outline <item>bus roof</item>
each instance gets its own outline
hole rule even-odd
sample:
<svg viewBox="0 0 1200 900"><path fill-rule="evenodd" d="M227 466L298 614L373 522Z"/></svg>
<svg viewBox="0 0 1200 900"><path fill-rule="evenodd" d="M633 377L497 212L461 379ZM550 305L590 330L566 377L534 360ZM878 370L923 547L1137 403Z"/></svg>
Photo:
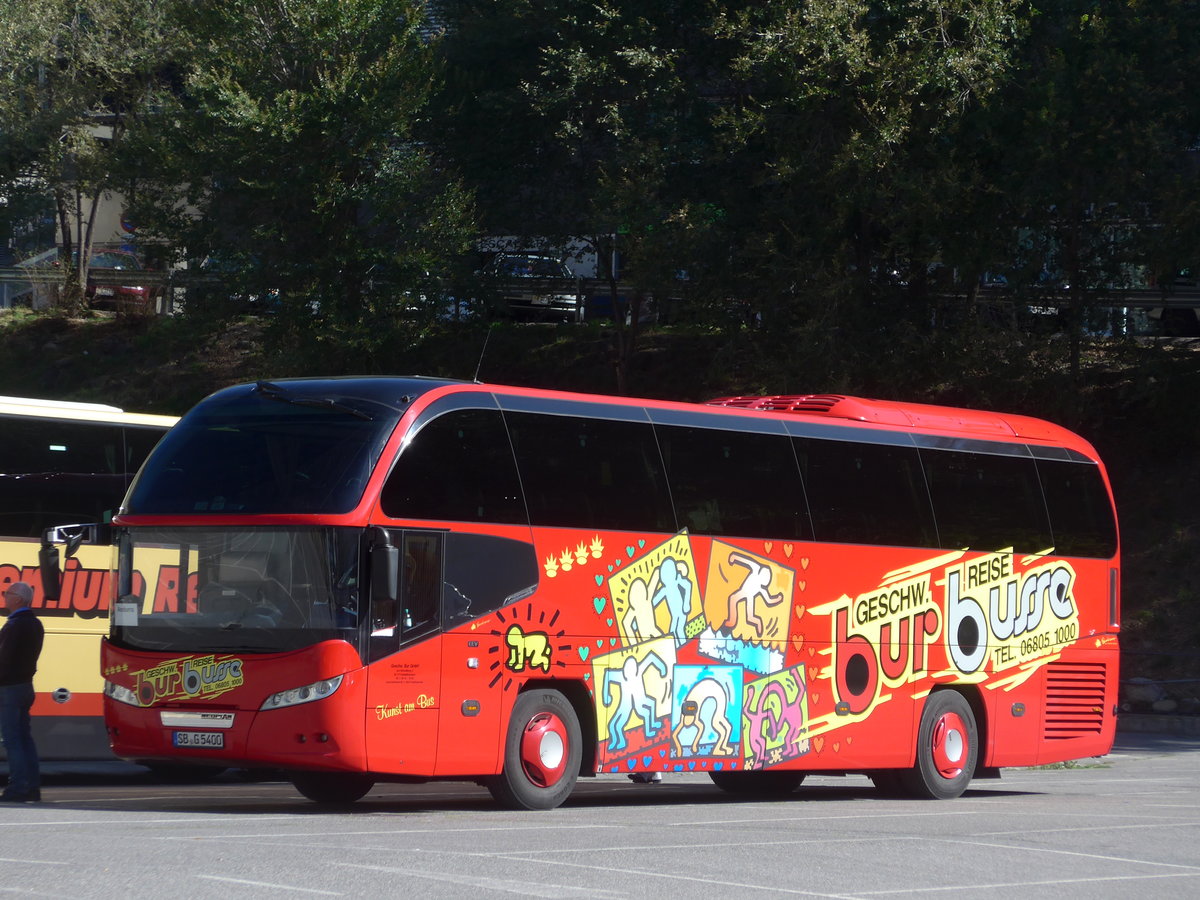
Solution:
<svg viewBox="0 0 1200 900"><path fill-rule="evenodd" d="M745 396L718 398L707 402L711 405L847 419L860 422L973 436L1044 441L1067 446L1078 444L1080 437L1067 429L1049 422L1031 417L980 410L924 404L869 399L843 395L813 394L809 395Z"/></svg>
<svg viewBox="0 0 1200 900"><path fill-rule="evenodd" d="M126 412L117 407L103 404L69 401L60 401L4 396L0 396L0 416L65 420L169 428L178 421L178 417L172 416Z"/></svg>
<svg viewBox="0 0 1200 900"><path fill-rule="evenodd" d="M743 416L763 414L835 424L837 419L863 427L984 441L989 440L1012 443L1029 442L1074 450L1097 460L1096 450L1083 437L1059 425L1032 417L973 409L825 394L723 397L699 403L604 395L419 376L342 376L281 379L272 383L292 389L328 390L331 396L360 396L401 410L419 398L428 402L447 393L459 391L493 393L501 396L555 399L613 406L705 410ZM218 393L256 388L254 383L233 386Z"/></svg>
<svg viewBox="0 0 1200 900"><path fill-rule="evenodd" d="M984 410L874 399L834 394L747 396L717 398L703 403L695 403L563 392L556 390L471 382L460 382L417 379L425 389L466 389L529 396L556 397L629 406L687 408L724 408L731 413L761 412L816 421L842 420L885 429L969 439L1021 443L1030 442L1075 450L1094 460L1099 458L1095 448L1083 437L1066 428L1039 418ZM412 385L412 379L397 379Z"/></svg>

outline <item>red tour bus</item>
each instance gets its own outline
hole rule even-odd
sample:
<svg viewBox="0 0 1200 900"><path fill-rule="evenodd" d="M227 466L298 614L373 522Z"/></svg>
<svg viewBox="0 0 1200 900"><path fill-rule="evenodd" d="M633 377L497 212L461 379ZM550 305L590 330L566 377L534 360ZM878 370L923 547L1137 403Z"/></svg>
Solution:
<svg viewBox="0 0 1200 900"><path fill-rule="evenodd" d="M283 768L303 795L320 802L352 802L380 781L474 780L511 808L554 808L567 799L580 775L662 772L706 773L725 791L778 794L797 787L807 772L866 773L885 791L948 799L997 770L1105 754L1114 738L1118 664L1118 535L1106 471L1087 441L1053 424L1019 416L835 396L729 398L702 405L584 395L423 378L288 379L230 387L207 398L181 420L146 461L117 518L113 613L102 656L107 727L117 756L142 762Z"/></svg>

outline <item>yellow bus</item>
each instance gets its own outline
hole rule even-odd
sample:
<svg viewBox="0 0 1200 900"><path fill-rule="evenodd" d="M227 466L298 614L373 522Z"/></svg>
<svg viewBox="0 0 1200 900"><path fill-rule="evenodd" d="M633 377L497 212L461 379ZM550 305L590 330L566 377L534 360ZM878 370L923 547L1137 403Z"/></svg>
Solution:
<svg viewBox="0 0 1200 900"><path fill-rule="evenodd" d="M34 734L41 758L65 760L111 757L103 722L102 699L103 682L99 670L99 640L108 630L110 547L106 528L143 459L177 419L169 416L128 413L114 406L0 396L0 586L23 580L34 588L34 608L45 626L46 638L35 681ZM58 550L43 540L47 532L58 528L57 536L82 534L83 530L61 527L82 523L100 526L87 529L90 540L61 563L61 578L47 580L62 585L59 591L43 589L41 565L55 566Z"/></svg>

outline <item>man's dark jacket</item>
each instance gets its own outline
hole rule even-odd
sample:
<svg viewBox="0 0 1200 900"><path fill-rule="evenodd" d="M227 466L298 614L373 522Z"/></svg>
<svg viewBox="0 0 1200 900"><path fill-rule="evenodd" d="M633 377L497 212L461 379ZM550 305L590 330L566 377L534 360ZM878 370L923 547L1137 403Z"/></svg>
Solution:
<svg viewBox="0 0 1200 900"><path fill-rule="evenodd" d="M0 687L32 681L44 640L44 629L42 623L29 607L25 607L10 614L7 621L0 630Z"/></svg>

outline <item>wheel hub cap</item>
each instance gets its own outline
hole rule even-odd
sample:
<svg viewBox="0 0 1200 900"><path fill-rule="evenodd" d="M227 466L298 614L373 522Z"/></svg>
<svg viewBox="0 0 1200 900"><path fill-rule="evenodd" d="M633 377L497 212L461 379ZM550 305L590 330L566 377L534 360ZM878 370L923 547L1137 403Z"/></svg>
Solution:
<svg viewBox="0 0 1200 900"><path fill-rule="evenodd" d="M931 748L935 767L942 777L952 779L962 774L967 745L965 724L960 716L955 713L947 713L937 720L932 731Z"/></svg>
<svg viewBox="0 0 1200 900"><path fill-rule="evenodd" d="M564 774L567 756L567 737L565 725L558 717L548 713L542 713L533 717L527 724L522 735L521 748L521 764L526 775L532 783L540 787L548 787L556 783Z"/></svg>

